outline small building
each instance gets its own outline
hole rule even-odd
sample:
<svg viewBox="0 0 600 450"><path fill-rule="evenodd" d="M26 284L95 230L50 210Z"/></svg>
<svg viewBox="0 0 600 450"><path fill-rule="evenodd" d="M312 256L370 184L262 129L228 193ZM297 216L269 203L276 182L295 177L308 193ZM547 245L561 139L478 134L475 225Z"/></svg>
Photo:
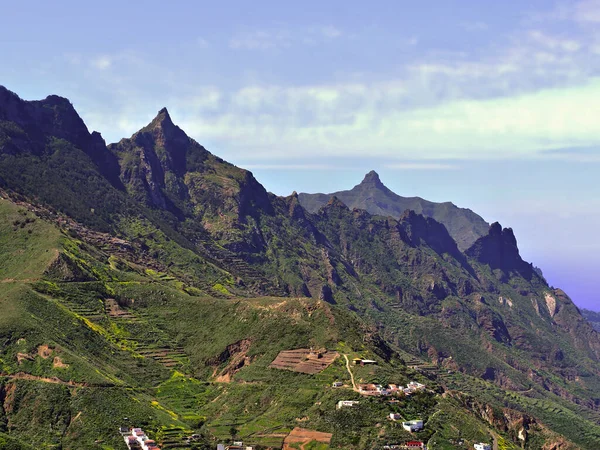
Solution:
<svg viewBox="0 0 600 450"><path fill-rule="evenodd" d="M340 409L349 407L353 407L358 404L359 404L359 401L339 401L337 404L336 409Z"/></svg>
<svg viewBox="0 0 600 450"><path fill-rule="evenodd" d="M474 444L474 449L477 450L492 450L492 446L490 444L484 443L477 443L479 444Z"/></svg>
<svg viewBox="0 0 600 450"><path fill-rule="evenodd" d="M332 387L336 388L344 386L342 385L344 384L340 381L337 381L332 384Z"/></svg>
<svg viewBox="0 0 600 450"><path fill-rule="evenodd" d="M353 361L354 364L363 366L366 365L370 365L377 364L377 362L373 360L358 358L354 358Z"/></svg>
<svg viewBox="0 0 600 450"><path fill-rule="evenodd" d="M405 444L405 448L408 449L424 449L426 448L424 443L420 441L410 441Z"/></svg>
<svg viewBox="0 0 600 450"><path fill-rule="evenodd" d="M138 428L133 428L132 431L132 435L136 437L138 437L146 434L144 432L142 429Z"/></svg>
<svg viewBox="0 0 600 450"><path fill-rule="evenodd" d="M145 439L142 444L142 448L145 450L153 450L157 448L158 446L154 440L150 439Z"/></svg>
<svg viewBox="0 0 600 450"><path fill-rule="evenodd" d="M225 444L217 444L217 450L253 450L253 446L245 446L242 441L234 441L233 443L229 445Z"/></svg>
<svg viewBox="0 0 600 450"><path fill-rule="evenodd" d="M139 440L134 436L129 435L125 437L125 440L129 449L132 450L142 450L142 447Z"/></svg>
<svg viewBox="0 0 600 450"><path fill-rule="evenodd" d="M423 421L421 420L413 420L411 421L403 422L402 424L403 428L407 431L414 432L422 430L424 426L423 425Z"/></svg>
<svg viewBox="0 0 600 450"><path fill-rule="evenodd" d="M401 415L397 413L390 413L389 418L390 416L390 419L395 421L400 420L402 419Z"/></svg>
<svg viewBox="0 0 600 450"><path fill-rule="evenodd" d="M376 384L368 383L370 384L360 384L358 385L359 393L363 394L374 395L378 393Z"/></svg>

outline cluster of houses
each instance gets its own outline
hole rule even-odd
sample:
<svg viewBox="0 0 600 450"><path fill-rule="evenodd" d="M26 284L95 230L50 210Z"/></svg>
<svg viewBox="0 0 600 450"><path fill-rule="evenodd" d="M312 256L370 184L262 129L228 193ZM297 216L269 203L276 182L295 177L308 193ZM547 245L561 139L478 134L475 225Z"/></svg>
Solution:
<svg viewBox="0 0 600 450"><path fill-rule="evenodd" d="M245 446L242 441L234 441L233 444L218 444L217 446L217 450L253 450L253 446Z"/></svg>
<svg viewBox="0 0 600 450"><path fill-rule="evenodd" d="M406 387L392 384L386 387L378 384L358 384L358 392L364 395L382 396L393 395L410 395L416 392L425 390L426 386L423 384L414 381L410 381Z"/></svg>
<svg viewBox="0 0 600 450"><path fill-rule="evenodd" d="M127 445L130 450L160 450L160 449L156 442L148 437L144 431L140 428L135 428L121 427L120 432L124 439Z"/></svg>

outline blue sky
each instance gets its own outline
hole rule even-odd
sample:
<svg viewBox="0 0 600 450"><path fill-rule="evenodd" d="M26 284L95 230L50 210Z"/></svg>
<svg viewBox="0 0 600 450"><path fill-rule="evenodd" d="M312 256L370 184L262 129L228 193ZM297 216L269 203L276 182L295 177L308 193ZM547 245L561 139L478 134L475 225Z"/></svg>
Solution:
<svg viewBox="0 0 600 450"><path fill-rule="evenodd" d="M551 285L564 288L577 304L600 310L600 296L595 285L600 264L600 182L600 0L528 1L441 0L360 2L318 1L126 2L104 1L93 7L82 2L11 2L3 5L3 25L0 29L0 83L27 99L41 99L52 92L69 98L91 129L100 131L109 143L130 135L149 121L165 105L176 123L213 153L254 172L259 180L274 193L333 191L351 187L370 169L378 170L384 183L400 195L418 195L434 201L451 201L514 229L524 257L543 269Z"/></svg>

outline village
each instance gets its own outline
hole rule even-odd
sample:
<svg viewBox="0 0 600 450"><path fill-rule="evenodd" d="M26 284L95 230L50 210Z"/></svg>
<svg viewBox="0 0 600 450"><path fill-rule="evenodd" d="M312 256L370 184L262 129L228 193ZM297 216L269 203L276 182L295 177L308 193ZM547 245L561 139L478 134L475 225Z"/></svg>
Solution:
<svg viewBox="0 0 600 450"><path fill-rule="evenodd" d="M346 361L346 366L352 385L345 384L341 381L335 381L330 385L334 390L349 388L355 392L367 398L380 397L389 397L388 403L392 405L399 403L401 397L405 398L420 393L428 392L433 395L434 391L427 389L427 385L413 380L409 381L405 386L396 384L356 383L347 356L343 355ZM274 369L285 370L310 374L319 373L327 368L341 355L337 352L311 349L282 350L269 367ZM312 442L318 442L329 445L333 434L296 427L288 434L283 443L283 449L302 448ZM125 441L129 450L160 450L158 443L152 439L140 428L123 426L119 430ZM412 434L422 432L426 425L421 418L406 420L400 413L390 412L386 420L399 423L404 431ZM386 444L379 448L387 450L427 449L426 443L416 438L402 443ZM245 445L243 441L232 439L231 443L216 443L216 450L255 450L253 445ZM338 410L360 407L361 400L339 400L334 407ZM355 366L377 366L377 361L369 359L355 358L352 361ZM492 450L492 445L485 443L475 443L473 450ZM192 434L184 440L185 444L192 445L194 441L199 440L201 436Z"/></svg>
<svg viewBox="0 0 600 450"><path fill-rule="evenodd" d="M125 441L129 449L130 450L160 450L160 448L156 442L148 437L144 431L140 428L131 428L124 426L119 430Z"/></svg>

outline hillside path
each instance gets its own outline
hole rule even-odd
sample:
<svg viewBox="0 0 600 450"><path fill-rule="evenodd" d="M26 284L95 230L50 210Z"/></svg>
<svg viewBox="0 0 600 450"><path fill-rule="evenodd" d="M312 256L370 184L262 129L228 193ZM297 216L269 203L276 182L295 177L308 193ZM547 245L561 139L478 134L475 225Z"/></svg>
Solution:
<svg viewBox="0 0 600 450"><path fill-rule="evenodd" d="M492 446L493 450L499 450L498 439L498 434L492 431L491 433L493 437L493 442Z"/></svg>
<svg viewBox="0 0 600 450"><path fill-rule="evenodd" d="M21 380L36 381L53 384L59 384L74 387L87 387L90 385L88 383L84 383L72 381L64 381L59 379L55 377L51 378L47 377L41 377L20 372L12 375L4 374L0 373L0 378L5 378L17 380Z"/></svg>
<svg viewBox="0 0 600 450"><path fill-rule="evenodd" d="M346 354L342 355L344 356L346 362L346 366L347 370L350 375L353 388L354 391L357 391L357 389L352 371L351 370L349 360Z"/></svg>

